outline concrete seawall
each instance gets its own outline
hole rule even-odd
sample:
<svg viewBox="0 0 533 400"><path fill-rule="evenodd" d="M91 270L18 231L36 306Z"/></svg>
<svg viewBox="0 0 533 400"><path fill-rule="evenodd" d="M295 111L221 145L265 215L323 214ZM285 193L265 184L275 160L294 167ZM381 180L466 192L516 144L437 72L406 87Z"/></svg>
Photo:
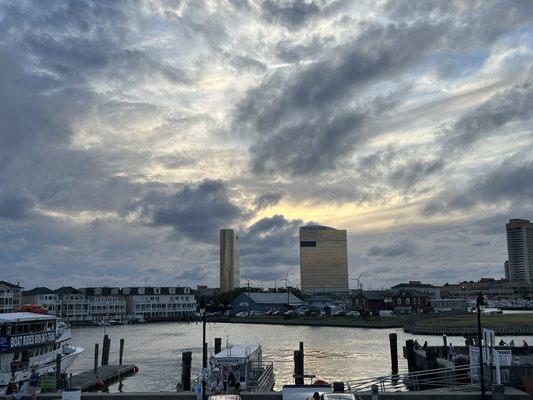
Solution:
<svg viewBox="0 0 533 400"><path fill-rule="evenodd" d="M180 400L196 400L196 395L192 392L153 392L149 393L139 392L130 392L126 393L82 393L81 400L141 400L145 399ZM379 399L388 400L421 400L425 399L438 400L479 400L480 396L480 392L452 392L448 391L430 390L432 391L412 392L379 392ZM242 400L282 400L282 392L263 392L261 393L241 393ZM510 387L505 387L505 399L514 400L528 400L530 396L526 393ZM61 399L61 394L50 393L39 395L37 399L46 400L50 400ZM367 400L371 400L371 396L370 392L361 392L356 395L356 399ZM31 396L25 396L23 400L30 400ZM487 391L487 397L491 399L491 393ZM2 396L0 398L4 399L6 397Z"/></svg>
<svg viewBox="0 0 533 400"><path fill-rule="evenodd" d="M295 319L278 319L240 318L229 318L227 319L216 320L217 323L232 323L255 324L281 325L304 326L316 326L339 327L351 327L377 329L400 328L404 326L404 322L400 321L388 321L384 322L374 321L364 321L354 320L354 321L342 319L336 320L317 320Z"/></svg>

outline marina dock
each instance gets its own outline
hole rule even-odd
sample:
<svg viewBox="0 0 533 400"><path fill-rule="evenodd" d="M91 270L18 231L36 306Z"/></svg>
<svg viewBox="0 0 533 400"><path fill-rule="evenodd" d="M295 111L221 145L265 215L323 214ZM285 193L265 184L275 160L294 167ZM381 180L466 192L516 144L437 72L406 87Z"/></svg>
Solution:
<svg viewBox="0 0 533 400"><path fill-rule="evenodd" d="M90 391L96 389L97 381L102 381L107 386L121 379L136 373L137 369L136 365L103 365L99 367L98 366L96 374L95 374L93 369L72 376L71 386L74 387L79 388L83 391Z"/></svg>

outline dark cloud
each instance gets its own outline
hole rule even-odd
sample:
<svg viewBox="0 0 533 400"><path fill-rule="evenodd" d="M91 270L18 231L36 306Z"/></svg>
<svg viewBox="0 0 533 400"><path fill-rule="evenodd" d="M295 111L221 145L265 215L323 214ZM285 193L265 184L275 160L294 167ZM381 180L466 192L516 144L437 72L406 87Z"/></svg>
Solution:
<svg viewBox="0 0 533 400"><path fill-rule="evenodd" d="M363 33L351 43L341 46L310 65L297 69L294 73L282 71L269 76L257 87L249 91L236 110L235 124L248 132L255 132L258 138L251 148L253 170L260 173L272 171L283 174L306 175L333 169L337 161L350 153L372 134L363 128L370 116L377 118L379 114L398 103L371 102L365 101L360 104L350 98L356 89L361 90L377 79L387 79L400 73L409 65L420 58L431 45L439 41L445 29L440 25L433 26L422 22L411 26L392 24L363 26ZM295 153L294 148L302 150Z"/></svg>
<svg viewBox="0 0 533 400"><path fill-rule="evenodd" d="M290 29L297 28L304 24L310 19L320 15L321 9L314 1L298 0L293 1L275 0L267 0L260 3L261 5L263 18L272 23L282 24Z"/></svg>
<svg viewBox="0 0 533 400"><path fill-rule="evenodd" d="M262 195L261 195L254 200L254 204L257 210L260 210L272 206L276 205L280 201L283 196L283 193L266 193Z"/></svg>
<svg viewBox="0 0 533 400"><path fill-rule="evenodd" d="M509 133L503 127L517 121L525 122L530 121L533 117L531 110L533 110L533 84L527 83L518 85L497 94L479 106L470 111L457 120L452 126L444 130L441 134L443 137L443 154L447 156L451 153L460 152L464 151L481 139L485 139L492 135L504 134Z"/></svg>
<svg viewBox="0 0 533 400"><path fill-rule="evenodd" d="M197 185L186 185L176 193L172 195L168 195L161 193L155 193L145 198L143 208L151 217L154 226L169 226L174 228L177 232L200 242L215 242L220 228L230 227L245 213L236 204L231 201L227 187L222 181L205 180Z"/></svg>
<svg viewBox="0 0 533 400"><path fill-rule="evenodd" d="M423 214L428 216L438 214L446 214L451 212L468 210L478 205L503 205L509 207L528 207L533 210L533 187L531 183L533 179L533 162L529 161L520 163L513 159L504 162L486 173L471 179L463 190L453 191L449 190L443 193L424 207Z"/></svg>
<svg viewBox="0 0 533 400"><path fill-rule="evenodd" d="M0 219L23 220L31 217L35 203L31 198L23 197L0 197Z"/></svg>
<svg viewBox="0 0 533 400"><path fill-rule="evenodd" d="M385 245L373 245L367 250L367 255L373 257L379 256L380 257L390 257L411 256L414 254L415 246L411 240L407 239L400 239L392 243Z"/></svg>

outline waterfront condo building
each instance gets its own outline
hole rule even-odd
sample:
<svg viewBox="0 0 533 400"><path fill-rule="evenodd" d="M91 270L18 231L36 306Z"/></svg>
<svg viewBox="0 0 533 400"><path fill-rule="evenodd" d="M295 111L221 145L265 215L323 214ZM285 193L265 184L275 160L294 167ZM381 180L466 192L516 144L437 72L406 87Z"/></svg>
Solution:
<svg viewBox="0 0 533 400"><path fill-rule="evenodd" d="M312 225L308 226L300 227L300 263L301 285L302 291L309 293L349 292L347 253L347 234L346 230L339 230L329 227Z"/></svg>
<svg viewBox="0 0 533 400"><path fill-rule="evenodd" d="M509 281L517 281L524 280L529 282L533 282L533 225L529 220L517 219L511 219L506 225L508 256L508 273Z"/></svg>
<svg viewBox="0 0 533 400"><path fill-rule="evenodd" d="M233 229L220 229L220 292L226 292L234 289L240 287L240 273L239 242L239 238L235 233Z"/></svg>
<svg viewBox="0 0 533 400"><path fill-rule="evenodd" d="M22 289L19 285L13 284L9 282L4 281L0 281L0 313L10 313L19 308L21 304L21 289Z"/></svg>
<svg viewBox="0 0 533 400"><path fill-rule="evenodd" d="M133 287L122 289L122 294L126 296L127 304L127 313L138 317L142 317L148 321L155 321L174 320L185 316L194 314L196 311L197 303L194 295L189 287Z"/></svg>

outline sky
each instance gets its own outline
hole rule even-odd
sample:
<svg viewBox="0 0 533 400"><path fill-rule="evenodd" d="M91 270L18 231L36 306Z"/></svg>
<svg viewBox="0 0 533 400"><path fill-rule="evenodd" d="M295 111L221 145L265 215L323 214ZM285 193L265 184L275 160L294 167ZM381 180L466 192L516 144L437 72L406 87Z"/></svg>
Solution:
<svg viewBox="0 0 533 400"><path fill-rule="evenodd" d="M219 228L235 228L241 240L241 275L256 286L272 287L287 273L294 284L299 284L299 226L314 223L347 230L350 279L360 278L365 288L379 288L413 279L435 284L502 276L506 252L505 223L511 218L533 218L533 2L529 0L479 1L219 0L166 1L0 0L0 277L27 287L45 286L219 285Z"/></svg>

